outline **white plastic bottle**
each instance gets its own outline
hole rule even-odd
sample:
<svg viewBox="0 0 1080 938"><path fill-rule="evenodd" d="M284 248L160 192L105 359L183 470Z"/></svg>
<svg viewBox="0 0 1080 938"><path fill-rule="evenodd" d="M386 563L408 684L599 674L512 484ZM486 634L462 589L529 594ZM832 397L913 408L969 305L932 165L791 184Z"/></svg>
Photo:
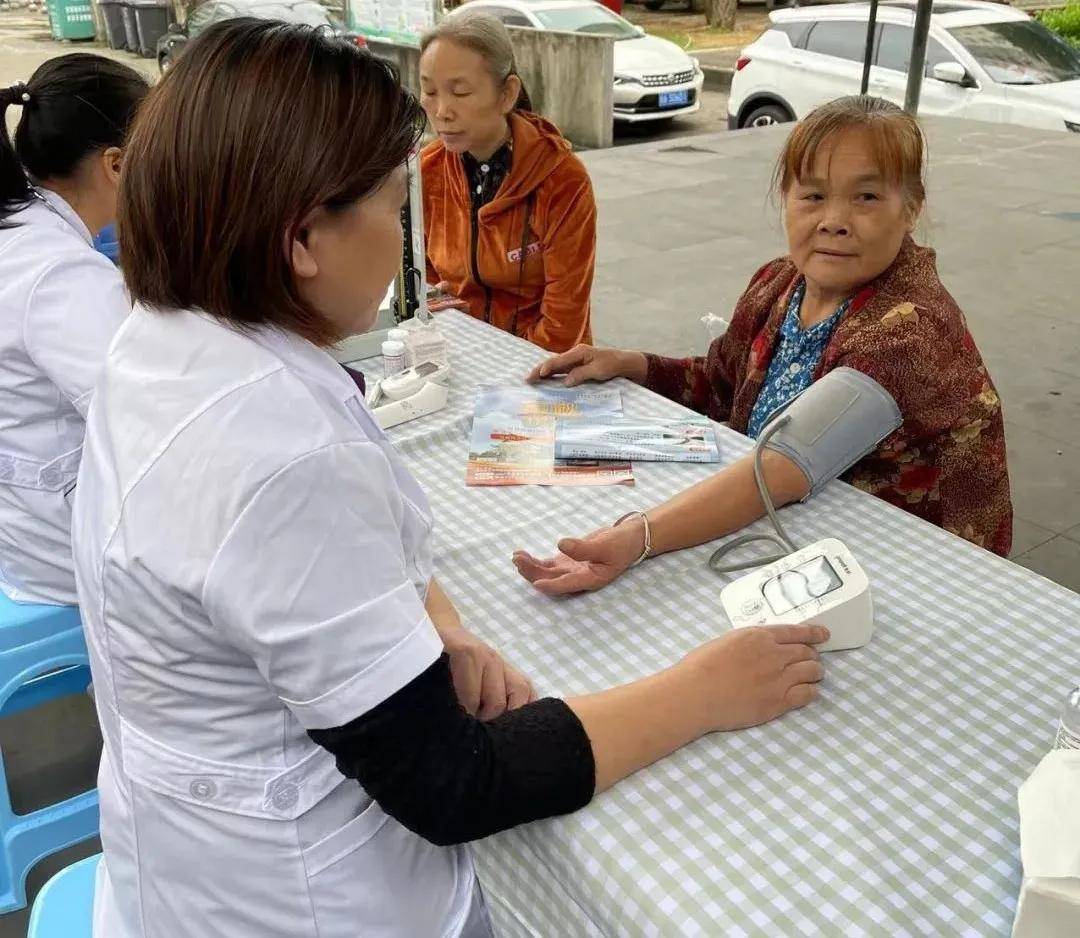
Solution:
<svg viewBox="0 0 1080 938"><path fill-rule="evenodd" d="M397 340L389 339L384 341L381 348L383 361L384 376L389 377L402 371L406 368L406 347L404 342Z"/></svg>
<svg viewBox="0 0 1080 938"><path fill-rule="evenodd" d="M417 364L413 359L412 351L409 338L409 330L399 327L389 329L386 335L386 341L395 341L400 342L404 345L405 351L405 368L412 368Z"/></svg>
<svg viewBox="0 0 1080 938"><path fill-rule="evenodd" d="M1080 749L1080 685L1071 691L1066 698L1061 710L1059 726L1055 743L1055 749Z"/></svg>

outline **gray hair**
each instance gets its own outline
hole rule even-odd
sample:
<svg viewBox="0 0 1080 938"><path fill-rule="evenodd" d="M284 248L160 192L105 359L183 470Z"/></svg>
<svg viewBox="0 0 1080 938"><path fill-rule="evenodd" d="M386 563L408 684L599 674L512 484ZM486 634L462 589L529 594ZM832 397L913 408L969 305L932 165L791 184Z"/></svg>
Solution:
<svg viewBox="0 0 1080 938"><path fill-rule="evenodd" d="M479 55L484 61L496 85L501 86L511 76L518 76L511 38L506 26L493 15L480 9L461 9L448 16L422 36L420 44L421 55L436 41L443 40L460 45ZM515 106L515 110L532 110L532 104L522 81L522 89Z"/></svg>

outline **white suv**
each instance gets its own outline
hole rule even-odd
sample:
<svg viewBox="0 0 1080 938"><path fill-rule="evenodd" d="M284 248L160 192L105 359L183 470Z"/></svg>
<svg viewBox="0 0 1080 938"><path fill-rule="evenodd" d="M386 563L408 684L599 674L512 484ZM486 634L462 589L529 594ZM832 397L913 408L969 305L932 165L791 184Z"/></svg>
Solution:
<svg viewBox="0 0 1080 938"><path fill-rule="evenodd" d="M1080 52L1022 12L1006 6L974 0L938 0L933 7L919 113L1080 132ZM729 125L732 129L766 125L801 118L816 107L838 97L859 93L867 33L868 5L860 3L780 10L770 14L772 26L740 55L733 78L729 101ZM912 0L899 0L880 4L868 93L903 104L912 42L915 4Z"/></svg>

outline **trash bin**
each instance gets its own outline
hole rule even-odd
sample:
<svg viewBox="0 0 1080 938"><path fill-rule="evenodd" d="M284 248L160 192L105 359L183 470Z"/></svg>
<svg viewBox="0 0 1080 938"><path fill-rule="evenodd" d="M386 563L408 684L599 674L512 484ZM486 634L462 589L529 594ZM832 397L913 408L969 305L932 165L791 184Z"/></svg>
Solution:
<svg viewBox="0 0 1080 938"><path fill-rule="evenodd" d="M143 57L155 58L157 53L157 42L168 30L170 23L171 5L169 0L128 0L134 9L139 41L138 50Z"/></svg>
<svg viewBox="0 0 1080 938"><path fill-rule="evenodd" d="M48 0L47 5L53 38L60 40L71 40L92 39L96 36L93 12L90 0Z"/></svg>
<svg viewBox="0 0 1080 938"><path fill-rule="evenodd" d="M123 0L98 0L105 26L107 43L112 50L127 50L128 46L125 32L123 14Z"/></svg>
<svg viewBox="0 0 1080 938"><path fill-rule="evenodd" d="M126 47L129 51L139 52L139 42L138 31L135 8L131 0L122 0L121 7L122 19L124 28Z"/></svg>

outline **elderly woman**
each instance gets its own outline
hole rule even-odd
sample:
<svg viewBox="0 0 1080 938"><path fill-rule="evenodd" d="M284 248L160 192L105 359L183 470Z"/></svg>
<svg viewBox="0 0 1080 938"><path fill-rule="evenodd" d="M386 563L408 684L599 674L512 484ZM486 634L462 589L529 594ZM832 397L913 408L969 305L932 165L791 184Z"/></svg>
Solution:
<svg viewBox="0 0 1080 938"><path fill-rule="evenodd" d="M424 150L421 160L428 275L444 294L432 307L455 305L477 318L555 353L591 341L590 298L595 264L596 206L587 171L557 128L534 112L517 70L508 29L489 12L465 9L448 17L422 39L419 77L422 103L437 139Z"/></svg>
<svg viewBox="0 0 1080 938"><path fill-rule="evenodd" d="M868 375L894 397L903 418L903 425L849 471L845 480L909 512L1003 556L1011 544L1012 514L1000 401L959 308L938 277L934 251L917 245L910 237L925 203L924 174L925 142L916 120L880 98L850 97L822 106L795 127L778 161L775 183L782 197L790 255L762 266L738 303L728 333L714 342L706 357L683 359L581 346L540 365L529 380L565 373L567 385L625 377L756 438L772 414L828 371L845 365ZM546 593L566 593L603 587L644 556L699 545L741 528L764 512L747 457L670 501L623 524L560 543L558 557L542 561L520 552L514 558L520 573ZM808 480L788 457L770 450L765 457L765 479L777 505L806 497Z"/></svg>

